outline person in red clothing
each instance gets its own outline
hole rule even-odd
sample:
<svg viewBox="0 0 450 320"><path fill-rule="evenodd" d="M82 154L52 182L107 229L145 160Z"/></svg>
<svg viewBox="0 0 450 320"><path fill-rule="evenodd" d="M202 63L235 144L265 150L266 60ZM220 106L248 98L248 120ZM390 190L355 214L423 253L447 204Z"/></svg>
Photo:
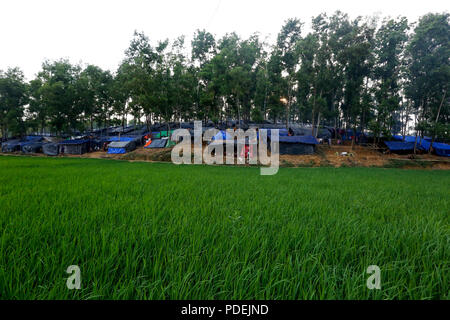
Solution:
<svg viewBox="0 0 450 320"><path fill-rule="evenodd" d="M288 132L288 136L294 136L294 132L291 127L289 127Z"/></svg>

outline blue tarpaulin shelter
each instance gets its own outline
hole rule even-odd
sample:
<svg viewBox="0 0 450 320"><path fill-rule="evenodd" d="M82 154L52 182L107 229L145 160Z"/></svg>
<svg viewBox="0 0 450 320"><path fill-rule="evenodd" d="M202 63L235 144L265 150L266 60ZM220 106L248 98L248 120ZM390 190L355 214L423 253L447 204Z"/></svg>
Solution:
<svg viewBox="0 0 450 320"><path fill-rule="evenodd" d="M112 141L108 146L108 154L124 154L128 152L133 151L136 147L136 145L134 141Z"/></svg>
<svg viewBox="0 0 450 320"><path fill-rule="evenodd" d="M399 151L413 151L414 149L414 142L393 141L386 141L383 143L385 143L389 150L394 152Z"/></svg>
<svg viewBox="0 0 450 320"><path fill-rule="evenodd" d="M319 143L316 138L310 135L306 136L279 136L279 154L313 154L315 150L315 145Z"/></svg>
<svg viewBox="0 0 450 320"><path fill-rule="evenodd" d="M442 143L434 142L433 141L432 147L435 153L440 156L450 157L450 145ZM431 142L427 140L422 140L421 145L422 148L427 151L428 150L429 150Z"/></svg>
<svg viewBox="0 0 450 320"><path fill-rule="evenodd" d="M117 136L110 136L112 137L108 137L108 141L112 142L115 141L131 141L135 140L135 137L133 137L121 136L120 138Z"/></svg>
<svg viewBox="0 0 450 320"><path fill-rule="evenodd" d="M405 136L405 142L403 142L403 136L399 135L394 135L393 138L399 141L386 141L385 143L391 151L398 151L396 150L409 151L407 150L413 151L416 138L415 136ZM450 145L443 143L433 142L433 149L436 154L440 156L444 156L449 157L450 155ZM419 150L428 151L430 147L432 138L427 136L423 137L417 137L417 144L416 148Z"/></svg>
<svg viewBox="0 0 450 320"><path fill-rule="evenodd" d="M2 143L2 152L13 152L20 151L21 145L21 144L20 140L9 140L9 141Z"/></svg>
<svg viewBox="0 0 450 320"><path fill-rule="evenodd" d="M416 137L414 136L405 136L404 142L410 142L414 143L416 139ZM393 138L398 141L402 141L403 143L403 136L401 135L394 135ZM417 137L417 142L419 145L422 139L420 138L422 137Z"/></svg>

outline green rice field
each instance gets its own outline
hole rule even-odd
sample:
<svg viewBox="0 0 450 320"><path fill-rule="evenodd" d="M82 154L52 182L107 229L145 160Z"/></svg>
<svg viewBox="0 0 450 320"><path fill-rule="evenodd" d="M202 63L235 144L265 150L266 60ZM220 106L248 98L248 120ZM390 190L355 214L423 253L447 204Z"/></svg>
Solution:
<svg viewBox="0 0 450 320"><path fill-rule="evenodd" d="M411 170L368 168L281 168L275 176L260 176L258 168L222 166L197 166L91 159L0 156L0 299L450 299L450 170ZM79 265L81 273L81 289L69 290L65 284L69 274L65 271L69 265ZM366 270L369 265L378 265L381 271L381 289L369 290L366 284L369 275Z"/></svg>

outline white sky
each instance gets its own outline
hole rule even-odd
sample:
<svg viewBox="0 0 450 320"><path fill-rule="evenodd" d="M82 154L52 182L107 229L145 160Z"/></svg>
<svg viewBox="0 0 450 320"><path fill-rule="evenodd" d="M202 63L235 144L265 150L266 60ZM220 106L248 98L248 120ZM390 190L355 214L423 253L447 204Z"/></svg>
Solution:
<svg viewBox="0 0 450 320"><path fill-rule="evenodd" d="M268 36L273 42L285 19L296 17L309 24L311 17L323 12L332 13L338 9L347 13L352 17L377 13L383 16L394 16L403 15L413 20L426 13L448 11L449 1L437 0L418 1L414 0L350 0L346 1L320 0L299 1L291 0L162 0L155 1L130 0L0 0L0 69L17 66L21 67L29 81L40 70L42 62L47 59L69 58L72 63L81 62L95 64L105 69L115 70L123 57L134 30L143 31L150 39L153 44L162 39L168 38L172 40L182 34L186 35L186 44L189 44L195 30L205 28L218 37L228 32L235 31L244 38L257 31L264 37Z"/></svg>

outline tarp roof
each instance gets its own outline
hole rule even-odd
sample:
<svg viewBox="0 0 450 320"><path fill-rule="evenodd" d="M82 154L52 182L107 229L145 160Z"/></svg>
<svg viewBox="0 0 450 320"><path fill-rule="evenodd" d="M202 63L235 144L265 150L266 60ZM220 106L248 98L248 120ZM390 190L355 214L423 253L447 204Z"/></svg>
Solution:
<svg viewBox="0 0 450 320"><path fill-rule="evenodd" d="M288 130L286 129L259 129L259 131L261 131L266 130L267 132L267 136L271 136L271 131L274 130L279 130L279 134L280 138L282 136L288 136Z"/></svg>
<svg viewBox="0 0 450 320"><path fill-rule="evenodd" d="M151 144L147 147L145 148L163 148L165 147L168 140L169 139L154 139Z"/></svg>
<svg viewBox="0 0 450 320"><path fill-rule="evenodd" d="M392 151L403 151L414 150L414 142L410 142L394 141L385 141L386 146Z"/></svg>
<svg viewBox="0 0 450 320"><path fill-rule="evenodd" d="M25 140L30 141L42 141L43 139L43 137L41 136L27 136L26 135Z"/></svg>
<svg viewBox="0 0 450 320"><path fill-rule="evenodd" d="M405 138L404 142L412 142L414 143L416 138L414 137L416 136L405 136ZM402 141L403 143L403 136L401 135L394 135L393 138L398 141ZM418 143L420 143L421 139L419 136L417 139Z"/></svg>
<svg viewBox="0 0 450 320"><path fill-rule="evenodd" d="M390 150L414 150L414 145L416 138L415 136L405 136L405 142L402 142L404 136L398 135L394 135L393 138L401 141L386 141L385 143ZM433 148L436 154L440 156L445 156L450 157L450 145L443 143L433 142ZM431 142L431 137L427 137L423 137L425 138L417 137L417 149L421 149L426 151L429 150ZM394 149L396 148L402 148L400 149Z"/></svg>
<svg viewBox="0 0 450 320"><path fill-rule="evenodd" d="M112 141L108 146L108 148L125 148L134 142L132 141Z"/></svg>
<svg viewBox="0 0 450 320"><path fill-rule="evenodd" d="M118 136L114 136L112 137L108 137L108 141L132 141L136 139L136 137L132 137L122 136L119 138Z"/></svg>
<svg viewBox="0 0 450 320"><path fill-rule="evenodd" d="M450 157L450 145L442 143L433 142L433 144L432 146L437 155L442 156ZM431 142L427 140L423 140L421 143L421 147L425 150L429 150Z"/></svg>
<svg viewBox="0 0 450 320"><path fill-rule="evenodd" d="M314 144L312 145L318 144L318 142L315 137L314 137L310 135L306 136L280 136L279 138L279 142L282 143L297 143L310 144Z"/></svg>
<svg viewBox="0 0 450 320"><path fill-rule="evenodd" d="M79 144L88 143L91 141L89 140L75 139L77 140L65 140L60 142L60 144L65 145L75 145Z"/></svg>

